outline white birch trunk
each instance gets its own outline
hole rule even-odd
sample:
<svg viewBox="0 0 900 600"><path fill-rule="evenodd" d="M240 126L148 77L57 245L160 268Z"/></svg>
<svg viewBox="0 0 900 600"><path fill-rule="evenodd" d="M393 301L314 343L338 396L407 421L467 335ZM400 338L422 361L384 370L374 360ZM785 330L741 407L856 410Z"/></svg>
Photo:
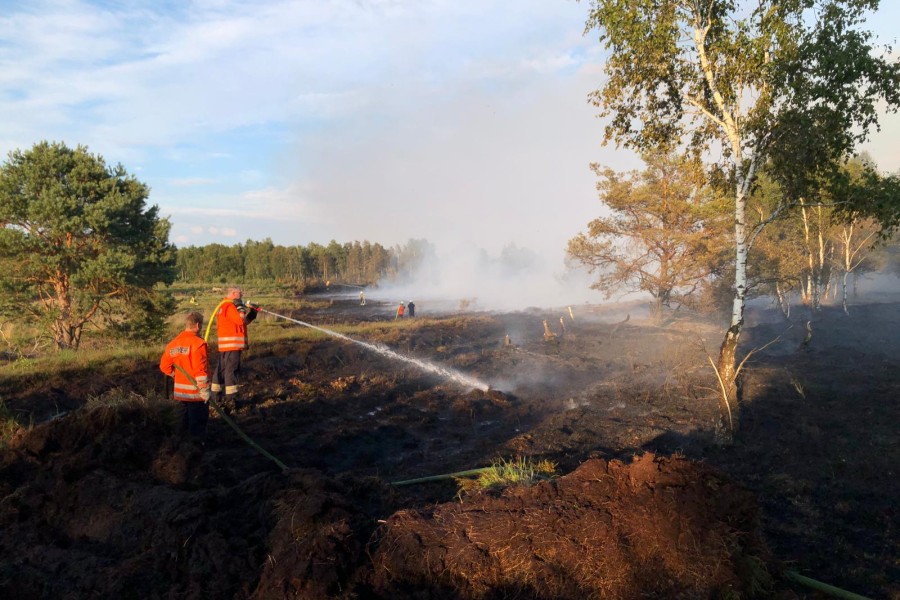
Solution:
<svg viewBox="0 0 900 600"><path fill-rule="evenodd" d="M736 252L735 263L735 293L730 324L732 328L738 327L738 333L743 322L746 299L748 249L746 241L746 198L744 192L744 183L742 180L737 186L735 202L735 227L734 231Z"/></svg>
<svg viewBox="0 0 900 600"><path fill-rule="evenodd" d="M790 300L787 293L783 288L781 282L776 282L775 287L776 295L779 305L780 310L785 318L789 320L790 314Z"/></svg>

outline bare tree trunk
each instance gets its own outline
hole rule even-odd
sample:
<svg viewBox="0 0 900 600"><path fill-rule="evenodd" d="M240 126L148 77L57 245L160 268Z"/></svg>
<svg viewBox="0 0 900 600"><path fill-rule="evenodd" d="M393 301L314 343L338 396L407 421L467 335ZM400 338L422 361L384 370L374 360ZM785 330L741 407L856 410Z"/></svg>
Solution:
<svg viewBox="0 0 900 600"><path fill-rule="evenodd" d="M653 312L654 322L658 325L662 322L663 318L663 299L661 295L657 295L654 299Z"/></svg>
<svg viewBox="0 0 900 600"><path fill-rule="evenodd" d="M812 245L810 217L807 206L801 201L801 215L804 234L804 238L808 272L806 278L806 304L814 311L819 311L821 304L820 289L820 272L817 267L816 258L816 253Z"/></svg>
<svg viewBox="0 0 900 600"><path fill-rule="evenodd" d="M72 350L77 351L80 344L81 327L74 326L67 322L61 319L57 319L52 327L54 334L54 338L55 346L57 351L64 350Z"/></svg>
<svg viewBox="0 0 900 600"><path fill-rule="evenodd" d="M776 282L775 286L776 296L779 308L785 319L790 319L790 299L787 292L782 287L781 282Z"/></svg>
<svg viewBox="0 0 900 600"><path fill-rule="evenodd" d="M848 290L847 281L849 273L845 270L842 277L842 307L844 312L849 315L848 302Z"/></svg>
<svg viewBox="0 0 900 600"><path fill-rule="evenodd" d="M726 441L730 441L733 437L738 425L737 421L738 379L736 354L743 320L735 326L729 327L721 346L717 368L717 373L721 387L718 399L721 423L721 431L726 435Z"/></svg>

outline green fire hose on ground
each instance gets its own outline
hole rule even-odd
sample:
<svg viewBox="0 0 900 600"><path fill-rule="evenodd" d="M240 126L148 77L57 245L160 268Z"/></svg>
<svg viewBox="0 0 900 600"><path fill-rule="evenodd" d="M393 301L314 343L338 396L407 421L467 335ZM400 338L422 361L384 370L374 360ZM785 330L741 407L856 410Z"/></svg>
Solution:
<svg viewBox="0 0 900 600"><path fill-rule="evenodd" d="M220 417L243 439L250 445L264 456L274 462L284 473L290 469L277 458L259 445L243 432L237 425L211 398L208 402L215 410ZM179 365L175 365L175 368L179 370L198 390L200 389L195 379L189 374Z"/></svg>
<svg viewBox="0 0 900 600"><path fill-rule="evenodd" d="M794 571L789 570L784 572L785 577L789 580L806 586L835 597L847 600L871 600L870 598L851 592L802 575Z"/></svg>

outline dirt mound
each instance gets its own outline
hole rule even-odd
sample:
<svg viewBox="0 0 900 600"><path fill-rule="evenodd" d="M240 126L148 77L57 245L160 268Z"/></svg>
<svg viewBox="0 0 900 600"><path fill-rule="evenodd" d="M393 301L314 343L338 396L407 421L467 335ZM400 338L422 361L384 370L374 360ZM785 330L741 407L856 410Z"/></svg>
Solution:
<svg viewBox="0 0 900 600"><path fill-rule="evenodd" d="M171 410L105 408L78 412L38 427L19 438L1 455L0 478L0 596L11 598L52 598L85 597L127 598L328 597L340 590L362 559L364 543L371 531L358 527L367 520L348 502L342 485L314 470L300 470L285 474L270 472L257 473L232 486L206 485L202 451L170 436Z"/></svg>
<svg viewBox="0 0 900 600"><path fill-rule="evenodd" d="M707 469L687 461L646 455L630 465L594 459L557 481L468 496L462 502L437 505L427 510L397 512L379 529L376 521L397 509L396 489L373 477L327 476L314 469L252 472L237 466L225 477L217 449L203 451L174 437L171 406L83 409L20 435L0 458L0 596L23 598L111 597L120 598L465 598L704 597L733 590L745 593L764 580L767 556L758 536L755 504L745 492ZM505 398L481 394L470 399L500 402Z"/></svg>
<svg viewBox="0 0 900 600"><path fill-rule="evenodd" d="M484 492L430 509L398 512L385 523L373 559L375 566L374 587L382 596L394 598L500 598L505 597L558 599L609 598L695 598L746 597L761 593L771 582L766 567L769 558L760 537L756 503L750 494L701 465L677 458L660 458L648 453L627 466L618 461L590 460L567 476L530 487L510 488L498 495Z"/></svg>

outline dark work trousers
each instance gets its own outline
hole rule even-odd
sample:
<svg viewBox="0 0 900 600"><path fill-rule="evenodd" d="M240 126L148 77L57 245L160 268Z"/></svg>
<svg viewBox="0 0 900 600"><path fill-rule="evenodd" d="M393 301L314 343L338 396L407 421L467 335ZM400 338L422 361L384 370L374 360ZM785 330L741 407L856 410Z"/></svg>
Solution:
<svg viewBox="0 0 900 600"><path fill-rule="evenodd" d="M208 402L189 401L191 402L180 401L182 408L182 419L184 430L187 431L191 438L202 442L205 437L209 415Z"/></svg>
<svg viewBox="0 0 900 600"><path fill-rule="evenodd" d="M232 396L238 392L241 363L241 350L234 351L220 352L218 355L218 362L212 380L211 390L215 393L219 393L224 392L225 396Z"/></svg>

